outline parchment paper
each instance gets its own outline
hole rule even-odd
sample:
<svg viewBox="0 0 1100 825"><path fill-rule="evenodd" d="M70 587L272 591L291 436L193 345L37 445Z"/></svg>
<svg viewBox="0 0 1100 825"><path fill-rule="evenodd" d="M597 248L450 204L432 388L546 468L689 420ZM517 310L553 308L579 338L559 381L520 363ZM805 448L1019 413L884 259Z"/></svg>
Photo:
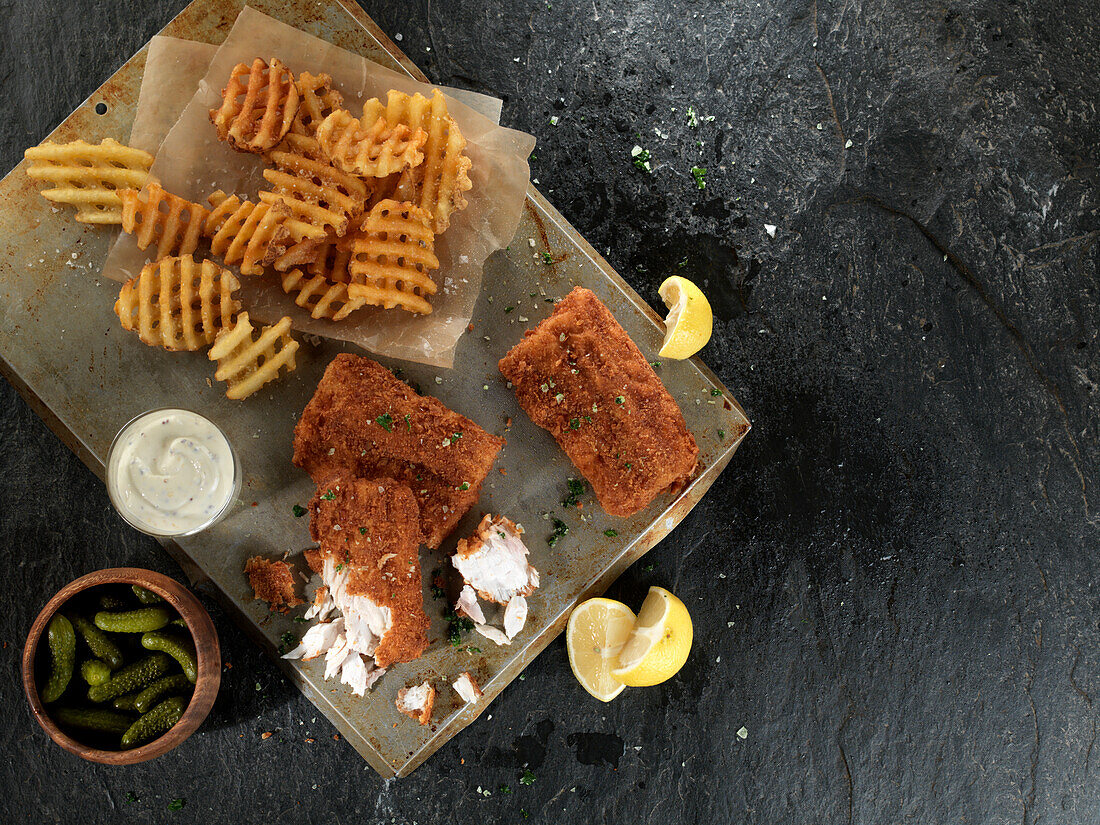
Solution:
<svg viewBox="0 0 1100 825"><path fill-rule="evenodd" d="M473 187L467 194L468 208L454 214L447 232L436 238L435 251L441 267L432 274L439 287L430 316L416 316L401 310L363 309L342 323L311 319L306 311L297 307L274 280L243 277L242 299L252 318L268 324L287 314L298 331L345 340L382 355L448 368L452 366L456 342L467 328L480 287L484 260L493 252L506 246L516 231L529 181L528 157L535 144L533 136L497 125L501 101L474 93L439 87L446 97L448 108L468 142ZM329 73L352 114L358 114L365 99L385 96L389 88L430 96L432 85L420 83L278 21L245 6L224 43L215 52L202 81L156 153L152 173L168 191L202 204L216 188L254 200L263 185L261 157L237 152L218 140L207 113L220 103L220 93L234 65L257 57L280 59L295 72ZM196 51L175 41L150 50L146 79L193 71ZM122 234L108 256L103 275L121 282L135 276L150 256L138 250L132 237ZM161 95L144 83L138 109L142 139L153 139L171 105L152 102ZM184 79L177 77L169 85L175 88Z"/></svg>

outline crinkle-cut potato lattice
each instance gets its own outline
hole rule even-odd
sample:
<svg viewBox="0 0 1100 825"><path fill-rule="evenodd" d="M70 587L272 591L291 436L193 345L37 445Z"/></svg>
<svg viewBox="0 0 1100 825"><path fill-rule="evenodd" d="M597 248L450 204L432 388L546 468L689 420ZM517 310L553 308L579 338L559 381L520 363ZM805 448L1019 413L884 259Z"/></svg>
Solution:
<svg viewBox="0 0 1100 825"><path fill-rule="evenodd" d="M348 268L352 282L348 286L349 296L354 299L362 298L367 304L388 308L401 307L417 314L429 314L432 309L427 297L436 293L437 287L429 273L440 266L434 251L434 235L430 227L430 214L413 204L387 200L377 204L362 222L359 234L348 242L352 253Z"/></svg>
<svg viewBox="0 0 1100 825"><path fill-rule="evenodd" d="M145 250L153 241L157 243L156 260L170 256L191 255L198 246L209 211L202 206L165 191L156 181L149 181L141 190L127 189L119 193L123 204L122 217L122 228L126 233L134 235L139 248Z"/></svg>
<svg viewBox="0 0 1100 825"><path fill-rule="evenodd" d="M411 129L404 123L388 121L365 108L362 120L355 118L347 110L339 109L328 115L317 129L317 139L323 151L335 166L347 172L369 177L383 177L422 163L424 155L420 150L428 135L421 129Z"/></svg>
<svg viewBox="0 0 1100 825"><path fill-rule="evenodd" d="M348 292L348 283L330 281L323 275L306 275L301 269L295 268L284 274L281 279L283 290L289 295L293 295L296 304L310 312L312 318L342 321L352 312L366 305L366 300L361 296L353 299Z"/></svg>
<svg viewBox="0 0 1100 825"><path fill-rule="evenodd" d="M256 153L262 153L275 147L288 132L298 110L299 94L293 74L275 57L269 66L263 59L255 58L251 66L242 63L235 66L223 91L223 99L220 108L210 110L210 117L220 138L239 150Z"/></svg>
<svg viewBox="0 0 1100 825"><path fill-rule="evenodd" d="M342 236L347 230L350 219L361 214L368 194L367 185L358 177L336 168L321 154L315 138L290 133L277 149L270 152L268 156L275 168L264 169L263 176L273 189L258 193L262 203L282 204L289 214L285 224L293 241L324 239L329 231Z"/></svg>
<svg viewBox="0 0 1100 825"><path fill-rule="evenodd" d="M343 106L343 97L339 92L331 88L331 77L324 73L316 75L304 71L298 77L296 84L299 95L299 107L291 126L289 133L314 137L318 127L325 117Z"/></svg>
<svg viewBox="0 0 1100 825"><path fill-rule="evenodd" d="M258 338L253 339L253 327L246 312L241 312L232 326L227 326L217 336L208 354L210 360L218 362L215 378L228 384L226 395L231 401L244 399L280 376L280 368L290 372L296 368L295 355L299 345L289 334L291 319L285 316L275 324L263 327Z"/></svg>
<svg viewBox="0 0 1100 825"><path fill-rule="evenodd" d="M205 220L204 234L211 239L211 252L222 257L226 264L238 265L243 275L261 274L264 264L285 251L289 231L285 225L289 213L284 205L241 201L236 195L230 196L219 190L208 198L213 208Z"/></svg>
<svg viewBox="0 0 1100 825"><path fill-rule="evenodd" d="M97 145L81 140L59 145L48 141L26 150L23 156L31 162L27 170L28 177L51 184L40 193L50 201L74 205L77 211L76 221L93 224L120 224L124 218L120 190L141 188L147 182L154 157L147 152L124 145L107 137Z"/></svg>
<svg viewBox="0 0 1100 825"><path fill-rule="evenodd" d="M397 178L388 182L392 189L380 186L375 190L381 195L402 201L414 202L431 214L433 232L441 235L448 227L452 214L467 207L467 201L463 193L473 188L468 172L473 162L465 153L467 142L453 118L449 116L444 95L436 88L430 100L418 93L411 96L395 90L389 92L385 108L378 99L369 100L364 106L364 121L376 116L384 118L387 123L403 123L412 131L424 131L427 136L423 149L424 160L421 164L406 170Z"/></svg>
<svg viewBox="0 0 1100 825"><path fill-rule="evenodd" d="M114 308L124 329L136 331L144 343L173 351L195 351L211 344L222 329L229 325L241 306L234 294L241 285L233 273L208 259L197 264L191 256L167 258L147 264L139 275L123 284Z"/></svg>

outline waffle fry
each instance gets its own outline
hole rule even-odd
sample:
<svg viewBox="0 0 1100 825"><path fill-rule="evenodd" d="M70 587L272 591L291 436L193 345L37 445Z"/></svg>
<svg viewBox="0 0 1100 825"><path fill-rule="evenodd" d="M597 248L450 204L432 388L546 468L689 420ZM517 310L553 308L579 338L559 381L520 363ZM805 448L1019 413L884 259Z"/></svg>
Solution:
<svg viewBox="0 0 1100 825"><path fill-rule="evenodd" d="M229 324L241 305L234 295L241 285L233 273L208 260L196 263L191 256L165 258L145 265L140 275L123 284L114 308L124 329L136 331L144 343L173 351L194 351L213 343L223 327Z"/></svg>
<svg viewBox="0 0 1100 825"><path fill-rule="evenodd" d="M368 100L364 107L365 118L379 113L389 123L403 123L412 131L425 131L427 138L423 147L424 162L405 170L400 177L376 188L380 196L415 203L432 215L432 229L438 235L447 229L452 214L468 205L463 193L473 187L468 172L473 162L465 153L466 141L454 120L448 114L445 99L439 90L434 90L430 101L419 93L411 96L395 90L390 90L384 110L377 99Z"/></svg>
<svg viewBox="0 0 1100 825"><path fill-rule="evenodd" d="M313 75L305 71L298 77L296 84L299 95L299 106L289 133L312 137L315 136L317 128L327 115L343 106L342 94L331 88L331 77L326 74Z"/></svg>
<svg viewBox="0 0 1100 825"><path fill-rule="evenodd" d="M290 372L296 368L295 355L299 345L289 334L291 319L285 316L274 325L263 327L257 339L253 339L253 327L246 312L240 312L233 326L224 328L217 336L208 354L210 360L218 362L215 378L228 384L226 395L231 401L244 399L280 376L280 368Z"/></svg>
<svg viewBox="0 0 1100 825"><path fill-rule="evenodd" d="M140 189L149 178L148 172L154 157L146 152L123 145L107 137L97 145L78 140L65 144L45 143L25 150L24 157L31 162L27 169L28 177L53 185L40 193L49 201L74 205L77 211L76 220L83 223L100 224L118 224L122 222L122 202L118 191L126 189Z"/></svg>
<svg viewBox="0 0 1100 825"><path fill-rule="evenodd" d="M384 177L421 163L424 157L420 150L428 136L421 130L413 130L403 123L391 123L364 108L363 120L356 119L345 109L338 109L327 116L317 129L317 139L321 148L334 165L347 172L369 177Z"/></svg>
<svg viewBox="0 0 1100 825"><path fill-rule="evenodd" d="M222 257L226 264L237 264L242 274L251 275L262 273L262 266L285 251L289 231L285 225L288 214L283 204L270 205L266 203L255 204L249 201L241 201L236 195L230 196L219 190L207 198L213 207L204 224L204 234L211 239L211 252Z"/></svg>
<svg viewBox="0 0 1100 825"><path fill-rule="evenodd" d="M203 207L167 192L156 181L150 181L140 190L128 189L118 192L122 202L122 230L134 235L139 249L144 250L156 240L157 245L156 258L191 255L196 249L209 211Z"/></svg>
<svg viewBox="0 0 1100 825"><path fill-rule="evenodd" d="M349 287L347 283L330 281L322 275L307 276L301 269L296 268L282 275L281 283L285 293L294 296L295 303L300 307L309 310L312 318L339 321L343 320L352 312L367 305L363 297L353 298L348 294Z"/></svg>
<svg viewBox="0 0 1100 825"><path fill-rule="evenodd" d="M362 213L368 193L367 185L356 176L335 168L321 153L317 142L313 137L289 134L279 148L268 154L275 168L264 169L263 176L273 189L258 193L262 203L282 204L289 214L285 224L293 241L324 239L329 231L342 236L347 230L350 219Z"/></svg>
<svg viewBox="0 0 1100 825"><path fill-rule="evenodd" d="M390 308L399 307L418 314L428 314L433 310L426 297L436 293L437 287L430 275L430 270L438 268L439 262L434 253L434 236L430 226L431 219L428 213L413 204L386 200L375 206L361 224L360 232L350 243L352 255L348 267L352 282L348 286L349 297L354 300L362 299L366 304Z"/></svg>
<svg viewBox="0 0 1100 825"><path fill-rule="evenodd" d="M292 73L277 59L272 59L270 66L260 58L256 58L250 66L242 63L234 67L223 93L221 108L210 110L210 118L217 130L220 139L243 151L262 153L275 147L288 132L297 112L299 101L299 93Z"/></svg>

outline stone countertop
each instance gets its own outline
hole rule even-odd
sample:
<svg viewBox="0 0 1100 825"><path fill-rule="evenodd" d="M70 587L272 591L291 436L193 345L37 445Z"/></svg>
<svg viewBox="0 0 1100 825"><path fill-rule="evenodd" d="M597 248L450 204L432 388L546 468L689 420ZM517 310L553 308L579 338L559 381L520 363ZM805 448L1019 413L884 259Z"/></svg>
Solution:
<svg viewBox="0 0 1100 825"><path fill-rule="evenodd" d="M629 690L606 707L587 696L570 675L563 639L556 640L482 716L406 780L383 782L209 599L230 668L208 724L179 749L151 763L118 769L84 763L53 746L30 718L18 680L21 643L40 605L66 581L101 566L140 565L183 576L153 541L130 530L113 514L104 489L5 383L0 386L0 546L7 574L2 578L0 819L12 822L376 822L837 823L1086 821L1100 804L1096 695L1100 690L1100 596L1094 586L1100 542L1100 211L1098 203L1100 4L1077 2L1073 11L1039 0L885 4L853 0L765 0L737 3L631 0L437 2L378 0L365 8L433 80L502 96L505 122L539 137L531 172L543 192L655 308L660 280L681 273L703 286L717 312L714 338L702 355L744 405L755 427L726 472L680 528L617 581L608 594L637 606L651 583L672 588L693 612L696 644L685 670L661 687ZM8 169L183 6L180 2L0 2L0 169ZM651 152L651 173L631 165L633 145ZM691 167L707 169L699 189Z"/></svg>

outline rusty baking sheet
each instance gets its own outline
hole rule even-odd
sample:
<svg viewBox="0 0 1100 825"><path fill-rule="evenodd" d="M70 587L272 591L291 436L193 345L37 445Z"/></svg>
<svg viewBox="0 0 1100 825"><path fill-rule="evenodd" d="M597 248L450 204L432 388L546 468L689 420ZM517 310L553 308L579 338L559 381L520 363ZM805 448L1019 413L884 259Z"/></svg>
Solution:
<svg viewBox="0 0 1100 825"><path fill-rule="evenodd" d="M404 776L486 709L492 699L561 631L574 604L601 591L681 521L720 474L750 426L738 403L698 359L663 363L658 372L681 407L701 449L702 473L679 495L661 497L646 511L626 520L609 517L586 495L585 522L570 510L568 536L550 549L541 515L559 509L573 468L549 436L527 420L497 372L496 360L552 310L551 301L579 284L596 291L647 356L654 359L664 333L658 316L532 186L517 235L508 250L489 258L471 332L460 343L453 371L401 364L405 377L491 431L503 435L509 418L508 442L475 508L438 553L422 553L426 604L433 619L431 649L418 661L392 668L366 698L356 698L342 685L321 680L321 663L277 662L381 775ZM242 570L246 556L298 552L309 544L305 522L292 516L292 505L306 502L312 493L308 478L290 464L292 428L329 360L346 347L330 342L302 348L299 371L244 403L226 401L219 386L207 386L211 368L203 353L173 355L144 346L120 328L112 311L118 285L95 278L115 232L81 225L39 196L20 163L0 184L0 369L59 436L101 477L111 437L135 414L154 407L179 406L201 411L223 428L237 448L247 477L233 514L209 532L165 546L198 583L209 582L239 623L274 656L282 633L303 628L253 600ZM483 511L502 512L528 526L532 562L541 572L543 585L530 597L529 623L511 647L477 644L483 653L464 653L447 644L441 604L431 599L429 577ZM424 76L358 7L348 4L257 0L249 4L276 18L418 79ZM130 129L146 56L143 48L55 130L52 140L126 138ZM195 0L161 33L211 43L221 42L243 4L229 0ZM432 725L424 728L397 714L393 702L397 689L428 677L440 690ZM479 704L464 707L449 685L462 669L473 672L486 694Z"/></svg>

